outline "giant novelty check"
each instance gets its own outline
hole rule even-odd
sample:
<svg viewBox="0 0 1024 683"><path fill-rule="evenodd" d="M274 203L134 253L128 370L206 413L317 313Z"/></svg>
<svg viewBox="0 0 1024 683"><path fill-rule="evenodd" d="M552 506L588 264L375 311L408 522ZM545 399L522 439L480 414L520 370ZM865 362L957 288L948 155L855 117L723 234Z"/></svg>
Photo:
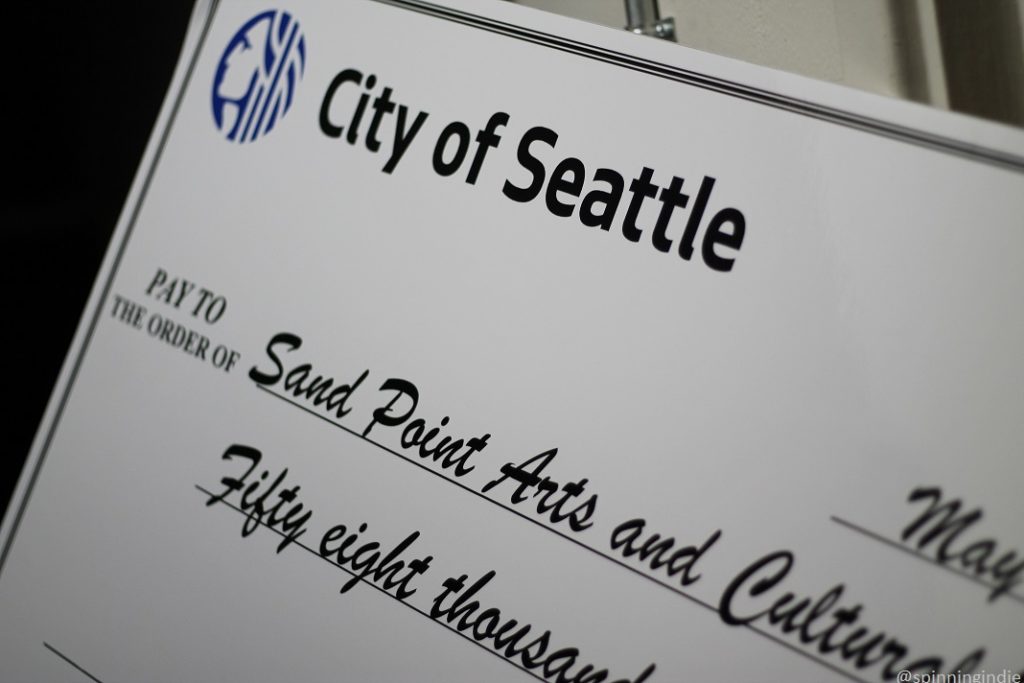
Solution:
<svg viewBox="0 0 1024 683"><path fill-rule="evenodd" d="M1024 132L857 92L498 2L391 0L236 2L199 1L170 91L4 523L0 547L0 679L7 681L542 681L582 683L716 681L1020 681L1024 660Z"/></svg>

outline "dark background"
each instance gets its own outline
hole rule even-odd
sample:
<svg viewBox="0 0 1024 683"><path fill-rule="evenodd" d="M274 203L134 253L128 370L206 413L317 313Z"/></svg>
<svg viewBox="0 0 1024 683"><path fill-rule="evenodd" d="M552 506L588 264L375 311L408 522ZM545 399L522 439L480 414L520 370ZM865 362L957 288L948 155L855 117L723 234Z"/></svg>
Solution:
<svg viewBox="0 0 1024 683"><path fill-rule="evenodd" d="M43 412L170 81L192 9L191 0L164 0L152 3L28 3L6 14L6 42L2 48L5 77L3 102L4 168L0 225L5 234L3 289L4 374L14 373L3 382L8 437L0 470L0 510L5 510Z"/></svg>

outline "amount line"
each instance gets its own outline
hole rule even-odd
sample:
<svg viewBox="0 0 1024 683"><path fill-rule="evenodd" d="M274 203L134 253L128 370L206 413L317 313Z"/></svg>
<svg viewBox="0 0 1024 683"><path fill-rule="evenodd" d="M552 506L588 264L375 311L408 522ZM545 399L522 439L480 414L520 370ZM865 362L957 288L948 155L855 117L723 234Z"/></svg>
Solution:
<svg viewBox="0 0 1024 683"><path fill-rule="evenodd" d="M939 561L903 544L837 516L833 515L829 518L835 523L845 527L866 537L908 554L929 564L945 570L961 578L969 580L992 590L1000 588L978 577ZM1002 594L1024 605L1024 597L1008 590Z"/></svg>
<svg viewBox="0 0 1024 683"><path fill-rule="evenodd" d="M534 525L633 573L645 580L720 616L720 612L717 607L677 588L673 587L618 559L610 556L585 543L499 502L470 487L420 463L410 459L400 453L337 422L260 384L254 384L258 389L327 423L407 463L414 465L424 471ZM743 624L742 627L790 651L857 683L868 683L864 680L836 665L819 658L780 638L751 624Z"/></svg>
<svg viewBox="0 0 1024 683"><path fill-rule="evenodd" d="M297 540L292 540L291 543L299 547L333 567L353 577L370 586L379 592L402 604L422 616L452 632L521 671L537 679L546 683L546 679L517 664L513 661L503 656L498 652L490 649L482 643L436 619L427 612L395 596L366 578L361 576L323 556L315 550ZM248 518L250 514L223 499L218 502ZM258 524L284 538L288 538L285 533L268 525L261 519L257 519ZM210 497L211 499L215 497L213 493L199 485L195 485L196 489Z"/></svg>
<svg viewBox="0 0 1024 683"><path fill-rule="evenodd" d="M46 642L43 643L45 648L54 654L75 669L96 683L104 683L66 655L58 650L53 646Z"/></svg>

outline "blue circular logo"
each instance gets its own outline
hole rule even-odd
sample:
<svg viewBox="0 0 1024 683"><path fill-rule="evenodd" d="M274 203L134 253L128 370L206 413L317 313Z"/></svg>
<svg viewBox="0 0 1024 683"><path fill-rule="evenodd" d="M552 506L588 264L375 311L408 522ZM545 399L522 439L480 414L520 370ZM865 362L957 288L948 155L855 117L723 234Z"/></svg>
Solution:
<svg viewBox="0 0 1024 683"><path fill-rule="evenodd" d="M303 74L306 54L304 37L297 22L289 13L271 10L255 15L241 27L229 42L220 59L214 79L212 91L212 106L215 125L230 141L249 142L269 132L291 106L295 90Z"/></svg>

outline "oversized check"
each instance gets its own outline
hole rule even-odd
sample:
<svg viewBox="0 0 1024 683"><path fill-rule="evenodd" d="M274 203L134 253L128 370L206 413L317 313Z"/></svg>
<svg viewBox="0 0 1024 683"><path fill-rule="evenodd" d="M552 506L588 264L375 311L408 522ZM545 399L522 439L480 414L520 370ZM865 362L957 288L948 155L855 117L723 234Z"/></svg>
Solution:
<svg viewBox="0 0 1024 683"><path fill-rule="evenodd" d="M1024 667L1024 132L857 92L498 2L391 0L237 2L199 1L171 88L4 523L0 545L0 681L549 681L562 683L720 681L1019 681Z"/></svg>

